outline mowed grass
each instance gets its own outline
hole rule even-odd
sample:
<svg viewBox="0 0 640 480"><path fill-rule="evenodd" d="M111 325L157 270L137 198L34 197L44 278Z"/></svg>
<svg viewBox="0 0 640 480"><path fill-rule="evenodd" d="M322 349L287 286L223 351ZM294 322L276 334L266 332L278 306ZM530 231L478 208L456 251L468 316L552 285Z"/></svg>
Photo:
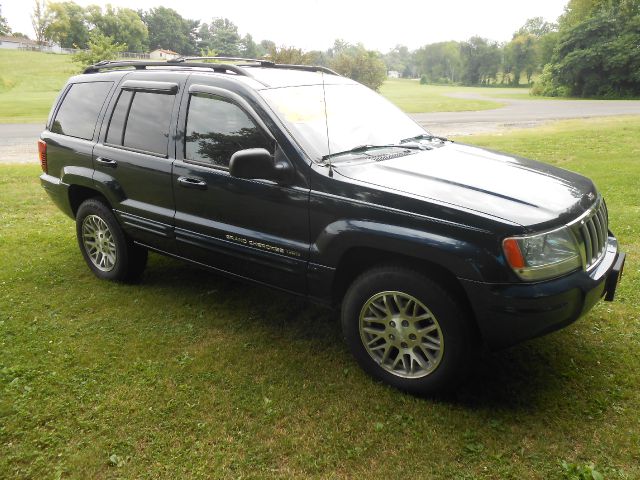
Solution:
<svg viewBox="0 0 640 480"><path fill-rule="evenodd" d="M28 52L0 49L0 123L29 123L44 122L57 95L69 77L79 71L78 65L71 63L71 55L61 55L36 52Z"/></svg>
<svg viewBox="0 0 640 480"><path fill-rule="evenodd" d="M379 92L389 100L406 112L413 113L471 111L493 109L503 106L500 102L478 99L456 98L449 96L450 94L465 91L465 87L459 87L432 85L421 85L418 80L406 79L388 79L382 86ZM484 91L488 89L476 88L474 90Z"/></svg>
<svg viewBox="0 0 640 480"><path fill-rule="evenodd" d="M152 255L141 284L123 285L96 280L85 265L76 246L73 222L53 207L38 183L37 166L2 165L0 183L0 478L297 478L562 479L591 466L611 480L640 478L640 192L636 183L640 175L640 118L562 122L537 129L463 140L536 158L592 176L608 201L612 228L630 257L615 303L601 303L586 317L564 330L498 353L483 355L471 380L453 396L436 400L413 397L375 382L362 373L343 344L336 314L265 288L238 283L172 259Z"/></svg>

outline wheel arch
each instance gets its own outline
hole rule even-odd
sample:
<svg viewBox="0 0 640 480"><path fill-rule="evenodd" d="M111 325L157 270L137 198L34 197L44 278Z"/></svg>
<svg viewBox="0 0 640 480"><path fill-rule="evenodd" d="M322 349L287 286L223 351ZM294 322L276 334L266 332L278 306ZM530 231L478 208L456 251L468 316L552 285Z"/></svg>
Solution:
<svg viewBox="0 0 640 480"><path fill-rule="evenodd" d="M68 190L69 202L73 216L75 217L81 204L86 200L92 198L96 198L100 200L110 207L110 204L104 195L97 190L92 188L80 185L74 184L70 185Z"/></svg>
<svg viewBox="0 0 640 480"><path fill-rule="evenodd" d="M480 332L474 312L469 297L455 275L444 266L433 261L383 249L367 247L352 247L344 252L335 271L332 292L332 301L334 305L340 305L348 288L358 276L370 269L387 265L399 266L426 276L438 283L460 301L460 306L470 319L476 334L480 337Z"/></svg>

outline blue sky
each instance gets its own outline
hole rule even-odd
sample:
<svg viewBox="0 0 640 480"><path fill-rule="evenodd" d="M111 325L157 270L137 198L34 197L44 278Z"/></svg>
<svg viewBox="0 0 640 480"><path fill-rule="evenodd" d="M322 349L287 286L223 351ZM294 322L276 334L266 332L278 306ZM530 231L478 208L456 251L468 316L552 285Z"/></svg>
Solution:
<svg viewBox="0 0 640 480"><path fill-rule="evenodd" d="M81 5L110 3L115 6L146 9L161 5L175 9L184 17L208 21L213 17L228 17L238 26L241 34L252 33L254 40L271 39L279 45L296 46L308 50L329 48L337 37L352 43L363 42L368 48L387 51L397 44L403 44L413 49L428 43L447 40L461 40L477 35L500 41L510 40L511 35L527 18L539 16L554 22L563 11L567 0L540 0L534 1L510 0L428 0L362 1L332 0L238 0L208 2L188 0L148 0L130 1L114 0L108 1L75 0ZM3 14L13 29L33 36L30 20L33 0L0 0Z"/></svg>

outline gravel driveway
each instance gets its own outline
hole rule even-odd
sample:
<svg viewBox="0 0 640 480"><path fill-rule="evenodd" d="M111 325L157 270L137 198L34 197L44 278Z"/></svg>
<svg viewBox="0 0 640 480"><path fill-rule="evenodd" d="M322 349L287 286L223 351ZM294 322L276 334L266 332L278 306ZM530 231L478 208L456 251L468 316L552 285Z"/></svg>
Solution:
<svg viewBox="0 0 640 480"><path fill-rule="evenodd" d="M485 133L507 129L533 127L552 120L625 115L640 115L640 100L526 100L502 98L493 98L484 95L464 93L450 95L459 98L493 100L503 103L504 107L492 110L460 112L419 113L410 115L431 132L442 136L470 135L478 133ZM0 124L0 163L26 163L37 162L37 139L43 128L43 124Z"/></svg>

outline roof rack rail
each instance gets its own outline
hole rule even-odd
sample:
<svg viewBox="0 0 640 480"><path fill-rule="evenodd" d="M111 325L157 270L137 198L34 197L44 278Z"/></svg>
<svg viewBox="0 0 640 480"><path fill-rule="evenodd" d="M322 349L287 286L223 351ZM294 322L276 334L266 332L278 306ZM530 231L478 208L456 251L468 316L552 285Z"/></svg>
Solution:
<svg viewBox="0 0 640 480"><path fill-rule="evenodd" d="M328 67L311 65L284 64L273 64L270 68L282 69L286 69L299 70L313 72L321 72L332 75L339 76L341 75Z"/></svg>
<svg viewBox="0 0 640 480"><path fill-rule="evenodd" d="M224 72L228 71L240 75L250 77L251 75L244 69L237 65L217 63L193 62L179 62L153 61L101 61L84 69L84 74L96 73L102 70L132 67L138 70L143 70L149 67L187 67L206 68L211 69L217 72Z"/></svg>
<svg viewBox="0 0 640 480"><path fill-rule="evenodd" d="M245 67L253 67L258 66L267 68L299 70L313 72L322 72L327 74L339 76L338 73L326 67L322 66L287 64L277 64L272 61L237 57L223 57L204 56L200 57L180 57L166 61L101 61L84 69L84 74L96 73L103 70L132 67L138 70L143 70L149 67L183 67L206 68L222 73L229 72L248 77L252 76ZM193 62L193 60L216 60L246 62L237 64L201 62Z"/></svg>
<svg viewBox="0 0 640 480"><path fill-rule="evenodd" d="M258 64L262 67L299 70L315 72L321 72L333 75L339 76L339 74L333 70L323 66L309 65L285 64L279 64L267 59L260 59L237 57L213 56L186 56L184 57L180 57L167 61L170 63L181 63L194 60L219 60L226 61L249 62L249 65L241 64L237 66L251 66L251 64Z"/></svg>
<svg viewBox="0 0 640 480"><path fill-rule="evenodd" d="M259 59L239 57L213 56L183 56L172 59L166 61L169 63L182 63L191 61L196 60L218 60L240 62L247 62L260 64L262 66L273 66L274 62L264 59Z"/></svg>

